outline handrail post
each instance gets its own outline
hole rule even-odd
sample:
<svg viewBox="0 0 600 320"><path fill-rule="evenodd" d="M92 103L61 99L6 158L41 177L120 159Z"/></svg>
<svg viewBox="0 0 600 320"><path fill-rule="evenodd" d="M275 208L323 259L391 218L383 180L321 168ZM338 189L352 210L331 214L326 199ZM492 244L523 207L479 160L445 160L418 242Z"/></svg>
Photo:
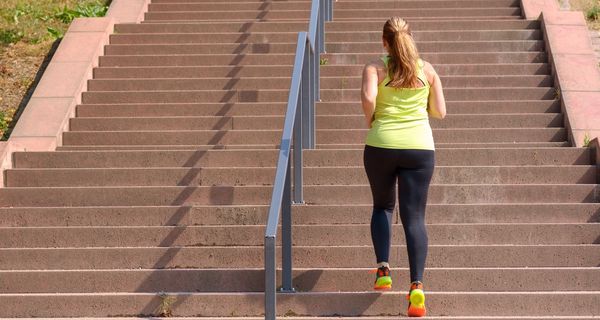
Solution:
<svg viewBox="0 0 600 320"><path fill-rule="evenodd" d="M295 291L292 284L292 244L291 213L292 204L291 203L291 158L289 158L287 165L287 172L285 180L285 185L283 194L282 213L282 287L280 291L283 293L294 293Z"/></svg>
<svg viewBox="0 0 600 320"><path fill-rule="evenodd" d="M276 258L275 241L275 237L265 237L265 254L264 256L265 262L265 320L276 320Z"/></svg>
<svg viewBox="0 0 600 320"><path fill-rule="evenodd" d="M302 136L302 144L303 148L311 148L310 142L311 142L314 129L312 126L310 104L311 97L310 92L310 78L311 80L310 60L309 56L311 52L310 43L308 39L305 39L306 43L303 62L301 81L301 102L300 106L302 111L302 118L307 120L302 123L303 126L302 129L303 138Z"/></svg>
<svg viewBox="0 0 600 320"><path fill-rule="evenodd" d="M303 87L305 87L304 80L301 80L300 85L300 94L298 97L293 134L293 157L294 163L293 167L294 177L294 191L293 202L299 204L304 203L303 196L303 151L305 142L304 137L310 131L303 127L306 120L303 120L305 116L303 110Z"/></svg>

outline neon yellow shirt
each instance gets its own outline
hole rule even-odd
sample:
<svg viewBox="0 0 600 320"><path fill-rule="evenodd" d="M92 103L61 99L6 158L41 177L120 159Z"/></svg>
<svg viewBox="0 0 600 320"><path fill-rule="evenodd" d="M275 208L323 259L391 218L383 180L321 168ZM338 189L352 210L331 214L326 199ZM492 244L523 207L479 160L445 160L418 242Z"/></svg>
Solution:
<svg viewBox="0 0 600 320"><path fill-rule="evenodd" d="M391 80L388 74L378 87L378 91L372 126L367 135L366 144L371 146L392 149L410 149L435 150L434 141L429 121L427 109L430 86L423 70L423 60L418 60L417 76L424 83L425 87L415 88L396 88L386 86ZM387 69L389 56L381 57Z"/></svg>

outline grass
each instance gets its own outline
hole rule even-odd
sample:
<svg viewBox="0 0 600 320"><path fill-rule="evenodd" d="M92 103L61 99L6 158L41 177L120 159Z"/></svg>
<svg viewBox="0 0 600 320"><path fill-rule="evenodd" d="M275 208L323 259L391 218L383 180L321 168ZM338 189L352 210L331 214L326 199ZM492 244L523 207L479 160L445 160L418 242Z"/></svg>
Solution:
<svg viewBox="0 0 600 320"><path fill-rule="evenodd" d="M72 20L77 17L88 17L105 16L110 0L0 0L0 135L3 140L7 139L10 129L14 125L13 120L26 104L43 69L53 53Z"/></svg>
<svg viewBox="0 0 600 320"><path fill-rule="evenodd" d="M582 11L587 21L590 28L596 30L600 31L600 0L570 0L571 10L578 11Z"/></svg>

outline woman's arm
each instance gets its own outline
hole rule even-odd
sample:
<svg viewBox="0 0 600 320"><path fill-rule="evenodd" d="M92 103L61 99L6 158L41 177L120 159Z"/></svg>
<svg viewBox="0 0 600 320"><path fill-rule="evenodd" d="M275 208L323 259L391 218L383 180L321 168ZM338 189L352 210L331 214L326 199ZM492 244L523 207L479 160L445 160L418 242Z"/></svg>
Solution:
<svg viewBox="0 0 600 320"><path fill-rule="evenodd" d="M366 122L368 128L371 128L371 124L373 120L374 113L377 94L378 74L376 66L374 63L369 63L365 65L363 70L362 81L361 100Z"/></svg>
<svg viewBox="0 0 600 320"><path fill-rule="evenodd" d="M441 81L437 73L431 64L425 61L424 70L428 81L430 85L430 89L428 101L428 113L433 117L439 119L443 119L446 115L446 105Z"/></svg>

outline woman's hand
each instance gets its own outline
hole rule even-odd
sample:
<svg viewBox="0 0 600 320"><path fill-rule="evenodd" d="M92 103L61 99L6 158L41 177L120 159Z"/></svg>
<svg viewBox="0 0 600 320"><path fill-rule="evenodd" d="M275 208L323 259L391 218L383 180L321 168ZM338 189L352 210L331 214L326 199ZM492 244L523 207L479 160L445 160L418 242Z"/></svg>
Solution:
<svg viewBox="0 0 600 320"><path fill-rule="evenodd" d="M375 106L378 89L377 87L378 83L378 74L376 64L372 63L365 64L363 71L362 78L361 101L366 123L368 128L370 128L374 117Z"/></svg>

